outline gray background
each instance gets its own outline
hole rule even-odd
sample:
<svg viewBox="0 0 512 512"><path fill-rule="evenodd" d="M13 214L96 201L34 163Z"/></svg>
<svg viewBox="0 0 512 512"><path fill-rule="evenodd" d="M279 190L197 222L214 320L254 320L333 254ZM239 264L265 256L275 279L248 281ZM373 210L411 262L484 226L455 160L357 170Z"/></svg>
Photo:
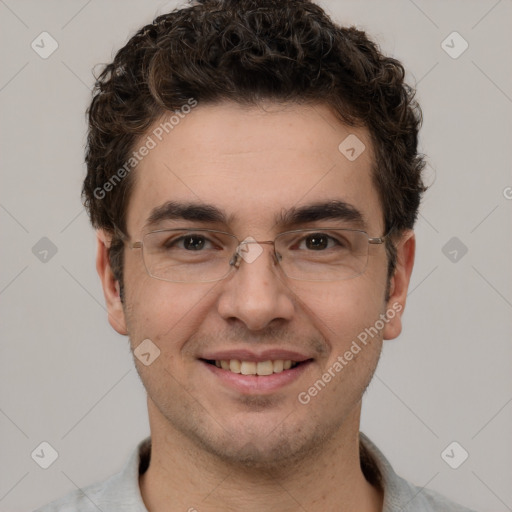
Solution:
<svg viewBox="0 0 512 512"><path fill-rule="evenodd" d="M417 226L418 251L401 338L387 342L377 374L366 396L361 427L387 455L399 473L421 486L426 485L478 510L512 511L512 387L510 378L512 305L511 230L512 75L510 63L512 6L511 0L453 1L330 1L322 3L338 21L367 29L386 51L403 61L417 87L425 118L420 147L429 155L428 182L433 184L425 199ZM2 262L0 267L1 339L0 448L1 452L0 511L28 511L67 492L104 478L119 470L139 440L149 434L144 391L134 369L127 341L108 326L101 288L94 267L95 239L78 197L84 173L85 109L89 100L93 65L108 62L136 28L173 7L177 2L119 1L28 1L0 0L1 68L0 84L2 185L0 195ZM439 454L454 440L468 451L470 457L456 470L448 466ZM59 458L45 471L30 456L43 440L48 442L58 451ZM49 32L60 46L48 59L42 59L30 46L43 30ZM469 43L469 48L455 60L440 45L455 30ZM49 238L58 252L45 254L45 240L33 249L43 236ZM460 39L447 41L454 52L462 48Z"/></svg>

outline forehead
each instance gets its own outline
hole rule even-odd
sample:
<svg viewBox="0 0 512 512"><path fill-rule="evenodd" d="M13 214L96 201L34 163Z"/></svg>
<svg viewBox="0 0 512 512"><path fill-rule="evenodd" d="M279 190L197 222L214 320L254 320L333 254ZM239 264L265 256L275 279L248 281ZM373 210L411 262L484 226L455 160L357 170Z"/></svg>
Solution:
<svg viewBox="0 0 512 512"><path fill-rule="evenodd" d="M139 234L148 224L148 220L167 203L204 205L213 206L223 213L223 227L235 230L242 229L239 235L263 233L276 226L276 218L286 217L286 212L304 206L333 201L339 201L360 212L364 222L370 231L378 230L382 225L378 196L372 182L373 151L367 129L345 126L323 105L316 106L268 104L257 107L246 107L229 103L197 106L186 115L174 118L172 124L164 124L168 117L163 118L154 124L140 142L152 148L141 160L134 171L133 189L127 211L127 228L129 234Z"/></svg>

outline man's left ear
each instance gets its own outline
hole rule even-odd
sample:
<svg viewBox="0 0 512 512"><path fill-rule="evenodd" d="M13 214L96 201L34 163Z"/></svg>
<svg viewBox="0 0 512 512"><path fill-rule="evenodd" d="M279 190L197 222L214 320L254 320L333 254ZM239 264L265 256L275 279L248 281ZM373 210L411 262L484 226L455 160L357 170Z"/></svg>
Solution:
<svg viewBox="0 0 512 512"><path fill-rule="evenodd" d="M400 335L402 328L401 317L405 307L408 290L415 257L415 236L413 230L405 230L397 244L397 261L395 271L390 280L389 287L389 299L387 303L387 317L389 319L384 328L383 335L383 339L394 339Z"/></svg>

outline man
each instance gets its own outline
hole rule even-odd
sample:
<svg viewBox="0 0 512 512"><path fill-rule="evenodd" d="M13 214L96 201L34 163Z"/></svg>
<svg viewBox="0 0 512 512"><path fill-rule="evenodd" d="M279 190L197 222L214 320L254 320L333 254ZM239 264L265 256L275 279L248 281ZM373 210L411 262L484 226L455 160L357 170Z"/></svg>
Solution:
<svg viewBox="0 0 512 512"><path fill-rule="evenodd" d="M205 0L163 16L139 31L99 76L89 113L88 170L82 193L98 238L97 265L113 329L129 337L136 367L147 392L151 437L142 441L121 473L39 510L44 511L292 511L467 511L430 491L414 487L396 475L378 449L359 430L362 398L378 363L383 340L398 337L414 258L415 242L413 228L424 187L421 176L424 163L416 148L421 115L400 63L383 55L361 30L336 26L318 6L306 0Z"/></svg>

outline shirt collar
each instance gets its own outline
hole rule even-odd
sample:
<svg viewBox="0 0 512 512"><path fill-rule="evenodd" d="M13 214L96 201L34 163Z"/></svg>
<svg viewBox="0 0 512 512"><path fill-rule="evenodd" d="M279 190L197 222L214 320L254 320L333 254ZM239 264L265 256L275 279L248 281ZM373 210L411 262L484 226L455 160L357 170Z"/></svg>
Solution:
<svg viewBox="0 0 512 512"><path fill-rule="evenodd" d="M360 432L360 457L363 474L370 483L384 491L384 497L383 512L390 512L398 510L406 510L406 506L415 499L419 491L397 475L386 458L371 440L364 434ZM118 484L125 496L129 497L138 512L147 512L142 499L139 484L139 476L145 472L149 466L151 451L151 437L147 437L138 444L125 467L119 474Z"/></svg>

